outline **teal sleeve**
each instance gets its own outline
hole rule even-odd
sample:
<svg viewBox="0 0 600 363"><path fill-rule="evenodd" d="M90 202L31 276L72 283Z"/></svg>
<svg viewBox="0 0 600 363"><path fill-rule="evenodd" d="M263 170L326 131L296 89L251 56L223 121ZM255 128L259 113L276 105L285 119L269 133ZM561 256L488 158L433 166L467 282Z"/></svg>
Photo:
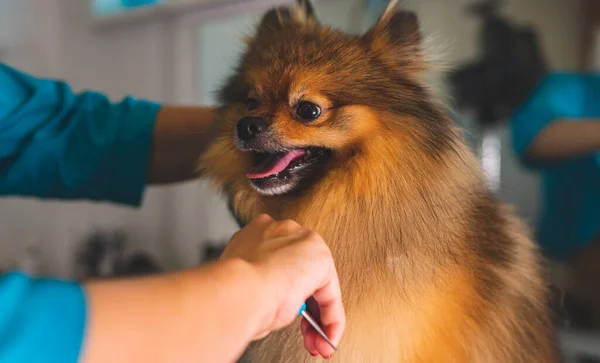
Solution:
<svg viewBox="0 0 600 363"><path fill-rule="evenodd" d="M86 307L83 289L76 283L45 279L33 279L26 275L19 273L12 273L0 277L0 362L7 363L77 363L81 353L85 333Z"/></svg>
<svg viewBox="0 0 600 363"><path fill-rule="evenodd" d="M136 206L141 203L147 179L154 123L160 107L157 103L126 97L118 102L112 102L102 93L91 91L75 93L66 83L54 80L35 78L0 63L0 158L0 195L60 199L84 199Z"/></svg>
<svg viewBox="0 0 600 363"><path fill-rule="evenodd" d="M527 101L518 109L511 121L512 142L514 150L522 163L528 168L538 168L546 166L532 161L526 156L531 144L543 129L556 120L562 118L581 117L583 105L585 99L584 88L576 77L566 74L551 74L542 80L534 90Z"/></svg>

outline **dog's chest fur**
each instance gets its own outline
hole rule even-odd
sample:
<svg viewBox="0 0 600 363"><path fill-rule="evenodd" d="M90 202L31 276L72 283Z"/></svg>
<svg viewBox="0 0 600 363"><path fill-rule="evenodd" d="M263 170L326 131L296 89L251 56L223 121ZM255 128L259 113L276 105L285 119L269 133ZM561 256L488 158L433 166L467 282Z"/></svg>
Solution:
<svg viewBox="0 0 600 363"><path fill-rule="evenodd" d="M331 247L340 277L344 302L348 319L348 328L332 362L486 362L554 362L555 355L545 301L544 283L534 246L526 236L523 226L504 208L495 202L475 177L470 187L449 185L411 202L406 197L391 193L385 198L344 197L341 203L332 191L324 190L310 197L315 203L307 201L278 208L276 212L280 218L292 218L321 234ZM254 363L297 362L318 362L305 351L297 323L255 344L246 352L245 361ZM455 203L455 193L464 195L462 203ZM453 183L470 178L455 178Z"/></svg>

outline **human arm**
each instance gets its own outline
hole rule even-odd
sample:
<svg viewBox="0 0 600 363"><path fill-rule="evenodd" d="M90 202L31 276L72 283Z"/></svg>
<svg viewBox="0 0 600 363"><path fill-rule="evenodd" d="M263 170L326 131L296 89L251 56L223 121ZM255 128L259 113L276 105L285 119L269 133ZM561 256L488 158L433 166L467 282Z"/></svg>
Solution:
<svg viewBox="0 0 600 363"><path fill-rule="evenodd" d="M153 184L160 184L184 181L197 177L196 171L198 166L199 155L204 151L210 140L210 128L214 121L215 113L214 109L209 107L189 106L163 105L158 113L154 129L152 153L148 181Z"/></svg>
<svg viewBox="0 0 600 363"><path fill-rule="evenodd" d="M72 282L36 279L17 273L9 274L0 278L0 334L4 337L0 349L0 361L7 363L76 363L133 362L160 363L196 361L231 363L266 321L271 321L277 307L263 278L252 265L239 259L231 259L200 269L154 277L89 283L84 287Z"/></svg>
<svg viewBox="0 0 600 363"><path fill-rule="evenodd" d="M511 123L513 146L518 156L525 165L531 167L541 167L555 164L564 160L592 153L598 150L600 129L595 119L588 117L586 102L589 98L589 81L586 76L566 74L551 74L538 85L529 98L517 111Z"/></svg>
<svg viewBox="0 0 600 363"><path fill-rule="evenodd" d="M82 286L73 282L31 278L22 274L8 274L0 277L0 335L4 337L0 349L0 362L56 363L135 362L159 363L197 361L230 363L236 359L250 342L293 322L302 303L311 297L318 303L324 329L335 345L339 344L344 328L345 320L338 280L330 251L319 236L289 221L277 222L262 215L234 236L222 260L208 266L187 271L142 278L90 282ZM304 343L310 353L330 356L333 350L303 322Z"/></svg>
<svg viewBox="0 0 600 363"><path fill-rule="evenodd" d="M125 362L139 362L156 363L201 361L206 362L233 362L240 356L260 325L271 318L274 301L269 301L261 277L251 265L241 260L221 261L197 270L142 279L91 283L86 286L90 314L86 342L83 347L82 363Z"/></svg>
<svg viewBox="0 0 600 363"><path fill-rule="evenodd" d="M193 174L197 158L207 140L207 130L212 122L212 110L207 108L164 106L154 102L126 97L117 102L110 101L106 95L94 91L74 92L66 83L49 79L35 78L0 63L0 92L3 96L0 100L0 195L25 196L43 198L74 199L87 199L131 205L139 205L148 182L164 183L189 179Z"/></svg>
<svg viewBox="0 0 600 363"><path fill-rule="evenodd" d="M288 324L297 316L299 304L310 298L308 308L318 313L323 329L332 342L337 345L341 339L345 326L345 316L338 278L330 251L317 234L304 228L292 221L277 222L266 214L258 217L232 238L222 255L222 259L241 258L257 266L266 278L266 286L274 288L273 297L279 307L274 320L261 331L255 338L259 338ZM313 355L331 356L333 351L326 341L310 328L308 322L302 320L302 329L305 347ZM263 239L267 242L259 244L247 243L250 241Z"/></svg>
<svg viewBox="0 0 600 363"><path fill-rule="evenodd" d="M541 130L539 134L532 142L527 153L527 157L538 162L557 162L586 155L600 150L600 120L563 120L559 119Z"/></svg>
<svg viewBox="0 0 600 363"><path fill-rule="evenodd" d="M90 303L90 322L83 358L84 363L129 361L160 362L186 361L231 362L238 358L249 343L293 322L302 303L311 296L320 304L320 315L326 331L335 344L339 343L344 329L345 320L337 276L330 252L320 237L290 221L278 222L262 215L233 237L220 261L207 267L182 273L128 281L91 283L85 287ZM310 353L331 356L333 350L303 322L305 344Z"/></svg>

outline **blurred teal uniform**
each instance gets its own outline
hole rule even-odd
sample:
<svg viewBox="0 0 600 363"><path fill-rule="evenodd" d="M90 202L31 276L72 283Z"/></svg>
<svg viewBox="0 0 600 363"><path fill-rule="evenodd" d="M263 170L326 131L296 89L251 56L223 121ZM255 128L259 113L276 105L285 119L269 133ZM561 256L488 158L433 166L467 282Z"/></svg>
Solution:
<svg viewBox="0 0 600 363"><path fill-rule="evenodd" d="M542 210L537 231L537 239L543 252L550 258L561 260L568 258L598 237L600 224L600 153L595 153L554 164L535 163L526 158L527 150L536 136L549 124L560 119L600 119L600 76L595 74L561 73L551 73L544 78L516 113L511 123L514 149L525 166L540 171L542 176Z"/></svg>
<svg viewBox="0 0 600 363"><path fill-rule="evenodd" d="M91 91L76 93L65 83L49 79L35 78L0 63L0 195L69 200L84 199L137 206L141 203L146 183L154 123L160 106L153 102L127 97L118 102L112 102L103 94ZM78 362L86 325L86 300L80 284L54 279L37 279L18 272L0 275L0 362L7 363L19 362L72 363Z"/></svg>

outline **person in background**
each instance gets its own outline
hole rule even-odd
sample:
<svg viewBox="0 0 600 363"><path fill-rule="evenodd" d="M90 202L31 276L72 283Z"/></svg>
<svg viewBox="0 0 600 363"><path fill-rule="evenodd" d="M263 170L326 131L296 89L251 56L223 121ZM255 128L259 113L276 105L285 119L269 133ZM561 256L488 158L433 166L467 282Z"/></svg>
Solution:
<svg viewBox="0 0 600 363"><path fill-rule="evenodd" d="M600 75L595 73L579 73L555 72L547 75L541 80L528 99L517 111L511 122L513 146L523 165L540 173L543 192L541 215L537 230L537 239L543 253L552 261L568 267L568 291L588 313L588 317L581 320L595 321L594 325L600 326L600 266L600 168Z"/></svg>
<svg viewBox="0 0 600 363"><path fill-rule="evenodd" d="M55 279L36 279L18 271L0 275L0 334L4 337L0 346L0 362L65 362L230 362L239 357L250 342L292 323L305 299L316 302L324 328L334 343L338 344L344 331L345 320L338 279L331 254L321 237L291 221L276 221L268 216L260 216L233 237L220 260L206 267L145 278L91 282L83 284ZM65 82L34 77L0 63L0 195L68 200L83 199L116 203L135 207L141 205L146 185L178 182L193 178L198 157L209 141L209 131L214 115L210 108L172 106L126 97L119 102L112 102L102 93L91 91L76 93ZM303 321L301 326L308 353L330 357L334 351Z"/></svg>

